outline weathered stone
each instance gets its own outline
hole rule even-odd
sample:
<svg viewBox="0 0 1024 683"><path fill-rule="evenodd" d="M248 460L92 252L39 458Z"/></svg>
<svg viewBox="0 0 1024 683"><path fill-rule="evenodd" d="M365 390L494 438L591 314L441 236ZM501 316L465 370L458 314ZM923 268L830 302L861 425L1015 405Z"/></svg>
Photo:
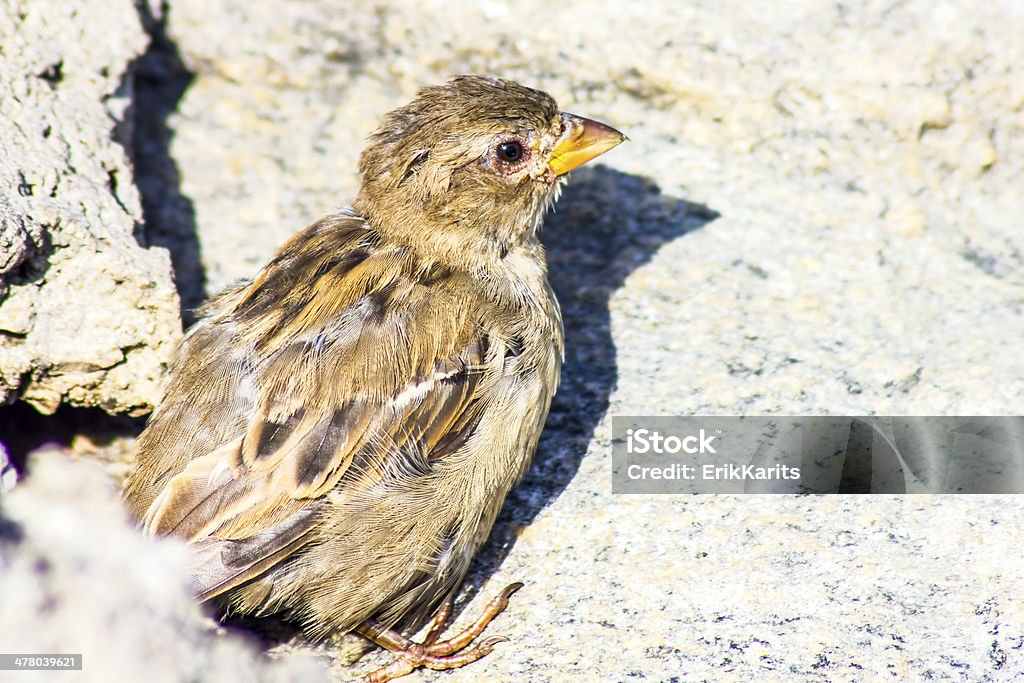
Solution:
<svg viewBox="0 0 1024 683"><path fill-rule="evenodd" d="M310 658L290 657L286 667L260 657L255 647L241 638L221 633L190 598L182 578L188 558L174 543L150 543L128 525L111 482L97 463L76 461L54 451L37 453L31 460L33 476L0 501L0 637L5 653L82 654L82 670L69 673L78 681L93 683L116 681L178 682L185 680L236 680L272 682L325 680L324 667ZM47 682L66 673L19 671L4 678L28 683Z"/></svg>
<svg viewBox="0 0 1024 683"><path fill-rule="evenodd" d="M0 365L0 403L21 399L49 414L62 403L136 414L148 411L159 397L160 377L180 333L178 304L167 252L140 244L142 212L126 151L115 139L116 128L125 124L131 102L131 63L145 48L148 38L141 28L138 11L130 0L95 3L34 0L0 5Z"/></svg>

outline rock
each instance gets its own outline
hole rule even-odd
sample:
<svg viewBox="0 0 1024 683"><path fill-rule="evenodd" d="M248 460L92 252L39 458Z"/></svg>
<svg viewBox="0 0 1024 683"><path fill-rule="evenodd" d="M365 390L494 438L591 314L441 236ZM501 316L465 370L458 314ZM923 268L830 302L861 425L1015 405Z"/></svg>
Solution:
<svg viewBox="0 0 1024 683"><path fill-rule="evenodd" d="M9 495L3 496L0 512L0 638L5 653L82 654L82 670L72 674L77 681L92 682L143 680L155 683L186 680L325 681L324 666L313 659L293 656L286 667L260 656L254 645L239 636L222 631L188 597L184 580L187 554L175 543L146 541L127 523L110 478L94 463L71 460L55 451L36 453L29 464L33 475ZM54 671L20 672L8 676L26 682L54 680Z"/></svg>
<svg viewBox="0 0 1024 683"><path fill-rule="evenodd" d="M117 140L130 129L131 65L148 43L132 0L93 3L35 0L0 6L0 196L0 404L20 399L49 414L61 403L138 414L148 411L159 397L161 374L181 333L178 304L166 251L146 248L141 229L142 211L126 150Z"/></svg>

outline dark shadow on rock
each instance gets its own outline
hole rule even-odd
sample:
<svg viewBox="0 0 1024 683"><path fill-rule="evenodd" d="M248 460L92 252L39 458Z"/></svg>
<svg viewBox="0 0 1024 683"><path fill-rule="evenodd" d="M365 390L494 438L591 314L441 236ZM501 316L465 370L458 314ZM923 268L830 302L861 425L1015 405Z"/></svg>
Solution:
<svg viewBox="0 0 1024 683"><path fill-rule="evenodd" d="M123 415L111 415L98 408L76 408L63 404L51 415L43 415L26 403L18 402L8 406L0 407L0 442L6 447L11 462L20 474L25 474L28 456L33 452L45 447L70 448L75 438L83 438L98 448L104 447L119 437L135 436L142 432L145 422L145 418L134 418Z"/></svg>
<svg viewBox="0 0 1024 683"><path fill-rule="evenodd" d="M0 233L4 236L6 253L0 255L6 262L7 270L0 272L0 302L4 301L9 293L10 287L41 283L45 280L45 275L50 265L50 258L54 251L50 230L55 226L44 225L41 230L33 231L25 228L23 216L5 215L6 207L0 197ZM0 335L13 333L0 329Z"/></svg>
<svg viewBox="0 0 1024 683"><path fill-rule="evenodd" d="M658 186L650 179L624 174L600 165L575 172L559 203L545 221L542 236L548 252L549 275L562 307L566 340L566 356L559 387L532 467L522 484L511 493L489 539L473 563L460 604L472 598L486 577L493 573L512 549L518 530L525 527L567 487L577 471L599 422L603 419L618 379L615 344L611 334L610 299L631 273L648 262L662 246L717 219L718 213L706 207L662 194Z"/></svg>
<svg viewBox="0 0 1024 683"><path fill-rule="evenodd" d="M168 119L173 114L194 76L184 65L176 45L165 34L164 21L153 16L145 2L138 5L144 27L151 37L150 47L133 65L131 71L134 81L134 107L129 148L133 160L136 182L142 197L144 220L143 240L146 246L164 246L170 253L177 287L181 300L182 316L186 326L192 322L192 311L205 300L205 276L201 263L193 202L180 191L181 179L179 170L169 151L173 134L168 125ZM166 17L168 9L165 3L161 14Z"/></svg>

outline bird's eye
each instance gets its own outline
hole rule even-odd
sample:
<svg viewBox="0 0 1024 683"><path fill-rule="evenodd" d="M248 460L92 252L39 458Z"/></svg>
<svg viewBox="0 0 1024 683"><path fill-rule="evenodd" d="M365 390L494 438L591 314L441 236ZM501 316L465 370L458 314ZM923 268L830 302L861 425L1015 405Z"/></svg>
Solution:
<svg viewBox="0 0 1024 683"><path fill-rule="evenodd" d="M496 149L497 156L498 160L507 163L516 163L524 156L524 150L522 144L516 141L507 141L499 144Z"/></svg>

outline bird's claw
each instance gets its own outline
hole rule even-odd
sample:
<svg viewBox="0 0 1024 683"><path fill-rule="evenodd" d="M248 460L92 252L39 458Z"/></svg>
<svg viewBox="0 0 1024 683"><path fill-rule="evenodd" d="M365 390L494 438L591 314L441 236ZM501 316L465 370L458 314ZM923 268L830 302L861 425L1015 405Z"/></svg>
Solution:
<svg viewBox="0 0 1024 683"><path fill-rule="evenodd" d="M510 640L503 636L492 636L473 645L474 640L481 635L491 621L507 607L511 595L523 586L519 581L506 587L500 594L490 601L473 624L449 639L437 641L451 612L451 599L446 599L432 619L427 634L422 643L417 643L371 619L358 626L356 631L381 646L398 655L393 662L366 675L361 679L362 683L382 683L396 679L422 667L438 670L459 668L478 660L492 652L495 645Z"/></svg>

